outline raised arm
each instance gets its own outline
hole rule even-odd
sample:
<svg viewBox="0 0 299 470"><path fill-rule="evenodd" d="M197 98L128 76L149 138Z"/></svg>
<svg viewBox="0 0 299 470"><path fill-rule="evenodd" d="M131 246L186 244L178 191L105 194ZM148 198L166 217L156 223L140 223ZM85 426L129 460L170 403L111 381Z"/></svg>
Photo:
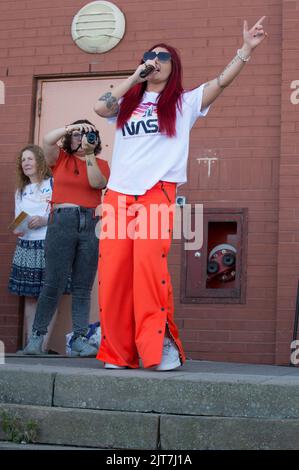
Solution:
<svg viewBox="0 0 299 470"><path fill-rule="evenodd" d="M57 143L59 141L66 135L71 133L71 132L76 130L81 132L85 129L87 133L90 126L85 126L81 124L72 124L66 126L62 128L55 129L46 134L43 139L43 148L45 156L46 161L49 166L54 166L58 158L59 154L60 148ZM92 127L90 130L94 130Z"/></svg>
<svg viewBox="0 0 299 470"><path fill-rule="evenodd" d="M43 141L43 148L45 156L46 161L49 166L51 166L55 165L57 158L58 158L60 149L57 143L66 133L66 128L60 128L51 131L44 136Z"/></svg>
<svg viewBox="0 0 299 470"><path fill-rule="evenodd" d="M138 83L148 80L149 75L145 78L140 78L139 74L145 68L145 64L140 64L133 75L132 75L122 82L116 87L111 92L111 89L103 94L94 105L94 110L99 116L104 117L112 117L117 115L119 110L118 100L124 96L126 92L130 90L134 86Z"/></svg>
<svg viewBox="0 0 299 470"><path fill-rule="evenodd" d="M243 32L243 44L242 48L238 50L236 55L223 71L218 77L206 83L203 93L202 108L203 109L211 104L222 92L239 74L248 60L253 51L268 35L264 30L262 23L266 17L262 16L257 22L249 31L247 20L244 21Z"/></svg>

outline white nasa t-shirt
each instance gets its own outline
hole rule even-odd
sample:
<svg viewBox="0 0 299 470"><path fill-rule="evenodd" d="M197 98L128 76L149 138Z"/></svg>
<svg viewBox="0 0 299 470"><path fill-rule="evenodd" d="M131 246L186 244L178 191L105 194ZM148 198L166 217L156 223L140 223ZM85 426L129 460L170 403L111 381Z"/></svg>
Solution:
<svg viewBox="0 0 299 470"><path fill-rule="evenodd" d="M116 129L116 133L111 166L111 172L107 187L121 193L133 195L141 195L154 186L160 180L182 184L187 181L187 164L189 149L189 137L190 131L197 118L206 116L210 107L201 110L202 96L205 83L200 86L191 91L184 92L182 98L182 113L177 108L176 125L176 137L170 137L159 132L156 102L159 94L155 92L145 92L142 101L132 114L129 120L122 129Z"/></svg>
<svg viewBox="0 0 299 470"><path fill-rule="evenodd" d="M52 193L52 189L51 178L44 180L40 183L33 183L26 185L21 195L18 190L15 194L15 217L17 217L22 210L31 216L39 215L37 216L48 217L50 210L50 204ZM28 229L21 238L25 240L44 240L46 236L47 226L44 226L36 229Z"/></svg>

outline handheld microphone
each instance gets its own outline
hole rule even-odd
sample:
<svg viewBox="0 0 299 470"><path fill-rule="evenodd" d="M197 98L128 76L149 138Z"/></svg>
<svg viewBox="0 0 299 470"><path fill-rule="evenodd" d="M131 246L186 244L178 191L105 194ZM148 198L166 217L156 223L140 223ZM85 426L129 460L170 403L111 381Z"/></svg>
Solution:
<svg viewBox="0 0 299 470"><path fill-rule="evenodd" d="M154 69L155 71L155 67L153 65L149 64L147 64L145 69L141 71L139 75L141 77L139 78L144 78L148 76Z"/></svg>

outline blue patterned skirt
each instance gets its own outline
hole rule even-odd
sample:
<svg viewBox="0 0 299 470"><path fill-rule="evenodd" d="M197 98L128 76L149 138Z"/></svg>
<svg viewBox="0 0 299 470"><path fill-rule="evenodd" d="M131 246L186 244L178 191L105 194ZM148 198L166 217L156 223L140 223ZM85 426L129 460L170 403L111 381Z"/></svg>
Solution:
<svg viewBox="0 0 299 470"><path fill-rule="evenodd" d="M38 297L44 283L45 271L45 257L44 252L45 240L37 240L35 241L19 239L15 251L8 285L8 289L14 294L21 296ZM70 293L71 287L71 280L69 278L65 293Z"/></svg>

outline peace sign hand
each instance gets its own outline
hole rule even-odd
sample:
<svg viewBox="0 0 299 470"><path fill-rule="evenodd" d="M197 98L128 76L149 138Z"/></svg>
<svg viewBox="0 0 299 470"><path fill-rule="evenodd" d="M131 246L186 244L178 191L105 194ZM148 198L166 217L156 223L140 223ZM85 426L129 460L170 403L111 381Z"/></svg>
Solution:
<svg viewBox="0 0 299 470"><path fill-rule="evenodd" d="M266 17L267 16L262 16L257 22L249 31L248 26L247 20L244 20L243 33L243 35L244 43L252 50L260 44L261 44L263 40L267 37L268 37L268 34L264 31L262 23Z"/></svg>

